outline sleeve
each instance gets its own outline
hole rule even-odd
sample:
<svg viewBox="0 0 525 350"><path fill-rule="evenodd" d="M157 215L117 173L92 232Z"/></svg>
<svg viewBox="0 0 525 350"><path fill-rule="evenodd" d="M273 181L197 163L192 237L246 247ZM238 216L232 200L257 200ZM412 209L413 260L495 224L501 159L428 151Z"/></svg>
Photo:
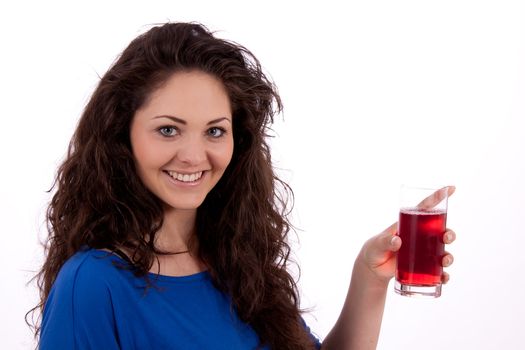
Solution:
<svg viewBox="0 0 525 350"><path fill-rule="evenodd" d="M78 265L73 263L64 265L54 284L44 307L39 347L40 350L63 349L86 350L103 349L111 350L120 349L113 313L110 291L102 273L83 261Z"/></svg>
<svg viewBox="0 0 525 350"><path fill-rule="evenodd" d="M303 318L301 316L301 322L306 331L309 335L316 349L319 350L321 349L321 343L319 339L312 333L310 329L307 325Z"/></svg>

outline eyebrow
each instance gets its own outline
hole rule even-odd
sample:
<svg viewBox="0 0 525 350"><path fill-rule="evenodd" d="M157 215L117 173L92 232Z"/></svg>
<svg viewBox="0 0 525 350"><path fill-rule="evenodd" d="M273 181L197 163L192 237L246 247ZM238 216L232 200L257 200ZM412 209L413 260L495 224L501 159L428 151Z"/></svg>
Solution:
<svg viewBox="0 0 525 350"><path fill-rule="evenodd" d="M153 119L166 118L178 123L185 125L187 125L187 124L186 120L174 116L168 115L161 115L153 118ZM231 123L231 121L229 118L225 117L221 117L210 121L206 124L208 125L215 124L225 120Z"/></svg>

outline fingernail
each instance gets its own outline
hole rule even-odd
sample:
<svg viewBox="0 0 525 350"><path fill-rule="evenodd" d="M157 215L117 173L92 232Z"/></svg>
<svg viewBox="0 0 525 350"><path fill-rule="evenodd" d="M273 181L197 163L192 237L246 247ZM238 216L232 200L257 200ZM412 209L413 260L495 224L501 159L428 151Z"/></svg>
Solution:
<svg viewBox="0 0 525 350"><path fill-rule="evenodd" d="M396 239L397 241L397 236L393 236L390 241L391 246L392 245L395 245Z"/></svg>
<svg viewBox="0 0 525 350"><path fill-rule="evenodd" d="M450 233L448 233L447 232L446 237L447 242L450 242L452 239L452 234Z"/></svg>

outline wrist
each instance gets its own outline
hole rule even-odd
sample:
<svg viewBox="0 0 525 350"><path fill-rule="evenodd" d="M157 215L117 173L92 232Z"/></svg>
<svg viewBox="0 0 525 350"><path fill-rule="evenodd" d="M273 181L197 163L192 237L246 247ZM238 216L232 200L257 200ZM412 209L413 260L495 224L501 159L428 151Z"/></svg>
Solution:
<svg viewBox="0 0 525 350"><path fill-rule="evenodd" d="M389 284L390 278L386 278L377 274L369 265L361 254L359 254L355 261L353 269L352 277L359 281L360 284L366 285L367 288L373 289L386 290Z"/></svg>

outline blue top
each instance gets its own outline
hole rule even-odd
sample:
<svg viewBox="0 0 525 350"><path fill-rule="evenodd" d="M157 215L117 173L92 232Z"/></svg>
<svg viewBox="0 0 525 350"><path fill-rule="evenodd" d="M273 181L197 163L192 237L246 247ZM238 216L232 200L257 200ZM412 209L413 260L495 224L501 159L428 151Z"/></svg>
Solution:
<svg viewBox="0 0 525 350"><path fill-rule="evenodd" d="M138 349L142 350L177 349L189 350L194 349L256 349L259 339L253 329L239 319L226 295L215 288L208 273L204 272L182 277L177 277L149 274L154 283L153 287L147 288L144 279L135 277L131 271L116 267L115 263L122 265L126 261L115 255L101 250L87 249L79 252L70 258L62 267L52 288L44 308L40 339L40 350L54 349L103 349L107 350L120 349ZM312 338L319 349L319 340Z"/></svg>

